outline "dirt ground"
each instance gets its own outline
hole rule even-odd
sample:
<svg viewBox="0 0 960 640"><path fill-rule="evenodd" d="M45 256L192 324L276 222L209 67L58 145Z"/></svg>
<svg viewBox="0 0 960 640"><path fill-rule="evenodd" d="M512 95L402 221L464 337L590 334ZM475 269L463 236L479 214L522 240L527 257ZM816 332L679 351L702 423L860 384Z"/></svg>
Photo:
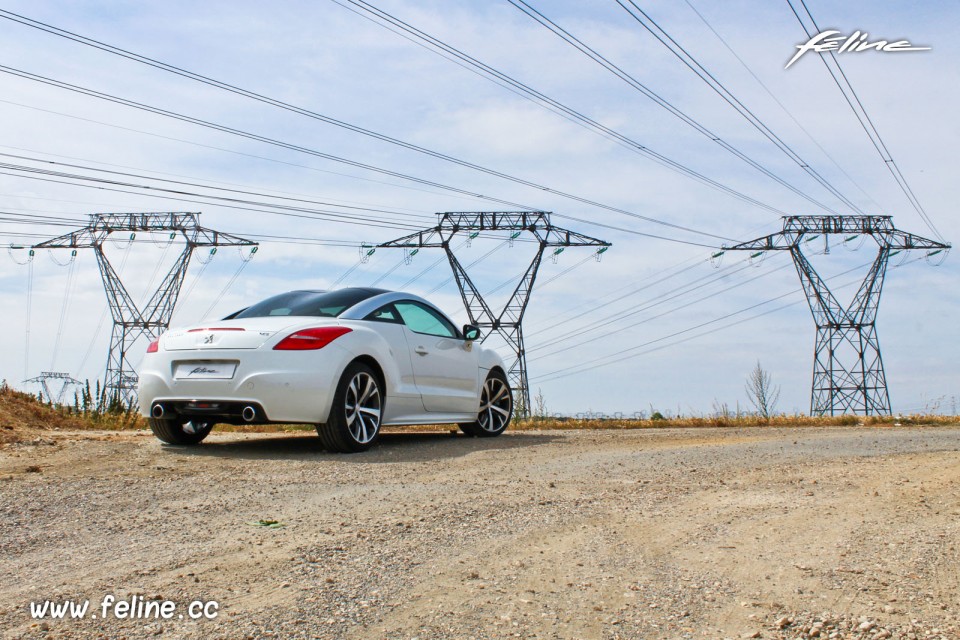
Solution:
<svg viewBox="0 0 960 640"><path fill-rule="evenodd" d="M164 447L147 432L48 432L31 442L0 449L0 632L4 637L383 638L960 638L960 428L842 428L523 431L487 441L443 433L387 433L376 450L353 456L327 454L312 434L215 434L197 448ZM107 594L124 600L174 601L178 614L168 620L103 618L100 607ZM91 601L84 619L32 619L30 602ZM179 618L192 601L218 602L216 619Z"/></svg>

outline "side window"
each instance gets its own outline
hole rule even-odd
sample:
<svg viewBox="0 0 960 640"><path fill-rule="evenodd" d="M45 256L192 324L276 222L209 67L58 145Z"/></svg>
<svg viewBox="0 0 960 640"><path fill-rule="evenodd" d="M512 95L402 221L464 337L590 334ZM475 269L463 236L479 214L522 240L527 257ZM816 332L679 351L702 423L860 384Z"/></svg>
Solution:
<svg viewBox="0 0 960 640"><path fill-rule="evenodd" d="M363 320L403 324L403 321L392 303L380 308L366 316Z"/></svg>
<svg viewBox="0 0 960 640"><path fill-rule="evenodd" d="M459 338L457 331L449 321L434 310L413 301L395 302L395 307L405 324L414 332L423 334L453 338Z"/></svg>

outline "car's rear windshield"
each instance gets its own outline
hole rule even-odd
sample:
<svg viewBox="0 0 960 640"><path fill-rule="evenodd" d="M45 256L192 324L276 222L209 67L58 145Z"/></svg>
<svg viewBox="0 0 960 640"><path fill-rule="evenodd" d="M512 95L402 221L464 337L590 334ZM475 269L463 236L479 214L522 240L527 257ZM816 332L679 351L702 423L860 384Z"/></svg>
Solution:
<svg viewBox="0 0 960 640"><path fill-rule="evenodd" d="M334 291L293 291L277 295L255 304L236 315L235 318L244 318L278 316L297 316L336 317L349 308L366 299L386 291L372 288L347 288Z"/></svg>

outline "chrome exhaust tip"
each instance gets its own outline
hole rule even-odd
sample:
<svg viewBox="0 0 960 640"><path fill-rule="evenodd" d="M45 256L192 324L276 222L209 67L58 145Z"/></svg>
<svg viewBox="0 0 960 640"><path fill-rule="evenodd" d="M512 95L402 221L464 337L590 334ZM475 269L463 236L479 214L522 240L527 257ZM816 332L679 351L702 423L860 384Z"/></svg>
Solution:
<svg viewBox="0 0 960 640"><path fill-rule="evenodd" d="M249 423L255 420L257 416L257 411L253 406L249 406L244 407L241 414L244 421Z"/></svg>
<svg viewBox="0 0 960 640"><path fill-rule="evenodd" d="M154 404L151 410L151 415L155 418L159 419L163 417L165 413L164 407L160 403Z"/></svg>

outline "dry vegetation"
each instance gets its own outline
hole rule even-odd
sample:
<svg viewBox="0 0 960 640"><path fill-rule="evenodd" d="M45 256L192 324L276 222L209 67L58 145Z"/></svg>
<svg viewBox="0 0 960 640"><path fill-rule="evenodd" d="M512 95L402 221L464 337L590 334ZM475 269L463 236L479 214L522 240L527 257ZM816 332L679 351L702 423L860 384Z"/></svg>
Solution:
<svg viewBox="0 0 960 640"><path fill-rule="evenodd" d="M813 417L802 415L777 415L767 418L757 415L740 415L742 416L670 417L659 419L591 419L535 418L515 421L510 428L514 430L617 429L680 428L700 428L711 427L730 428L767 426L771 427L812 426L832 427L841 426L896 426L919 425L949 425L960 424L960 416L930 415L862 416L848 415L829 417Z"/></svg>
<svg viewBox="0 0 960 640"><path fill-rule="evenodd" d="M815 418L801 415L777 415L766 418L759 415L742 414L687 417L659 417L651 419L581 419L557 417L537 417L514 421L510 428L515 431L544 430L616 430L719 427L736 428L762 426L777 427L824 426L872 426L951 425L960 424L960 416L926 415L864 417L851 415ZM34 395L14 390L4 383L0 387L0 445L29 440L37 437L36 432L42 430L107 430L112 431L149 429L146 420L133 411L92 407L87 409L65 406L57 407L41 402ZM280 424L276 425L218 425L215 430L223 432L271 433L313 431L313 425ZM392 431L422 431L439 432L451 430L449 425L432 425L389 429Z"/></svg>
<svg viewBox="0 0 960 640"><path fill-rule="evenodd" d="M146 422L134 413L123 411L98 411L94 410L80 411L65 407L55 407L39 401L35 396L12 389L5 382L0 385L0 445L37 438L37 431L44 430L66 431L73 430L121 430L146 428Z"/></svg>
<svg viewBox="0 0 960 640"><path fill-rule="evenodd" d="M41 403L32 395L13 390L6 385L1 385L0 390L0 444L16 442L30 437L30 432L42 429L52 429L56 430L84 428L85 422L76 417L66 415L59 411Z"/></svg>

